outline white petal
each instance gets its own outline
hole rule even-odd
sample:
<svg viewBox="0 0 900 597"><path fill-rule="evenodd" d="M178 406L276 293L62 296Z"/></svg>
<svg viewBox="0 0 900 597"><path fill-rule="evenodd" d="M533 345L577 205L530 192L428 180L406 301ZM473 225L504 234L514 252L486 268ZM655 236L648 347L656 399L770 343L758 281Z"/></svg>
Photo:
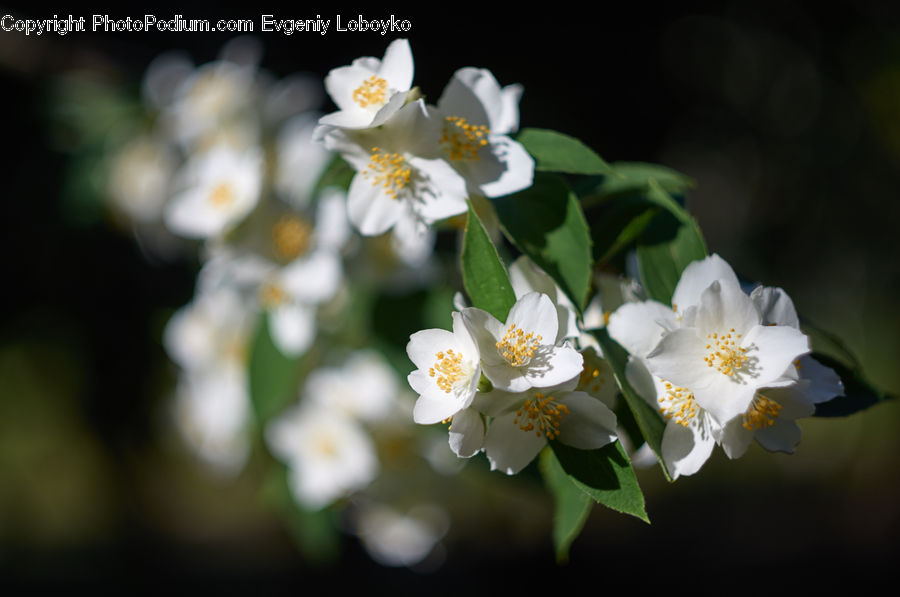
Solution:
<svg viewBox="0 0 900 597"><path fill-rule="evenodd" d="M468 458L473 456L481 450L484 444L485 434L485 426L481 416L474 408L466 408L455 414L449 429L449 444L454 453L461 458Z"/></svg>
<svg viewBox="0 0 900 597"><path fill-rule="evenodd" d="M615 415L608 407L598 400L583 392L572 392L558 397L560 401L568 407L570 414L562 416L560 420L560 431L559 440L567 445L580 449L587 450L600 448L616 440L616 431L617 420Z"/></svg>
<svg viewBox="0 0 900 597"><path fill-rule="evenodd" d="M295 356L301 354L311 345L315 337L316 330L315 309L311 307L291 304L286 304L277 307L270 312L269 328L273 341L283 354Z"/></svg>
<svg viewBox="0 0 900 597"><path fill-rule="evenodd" d="M342 271L340 258L336 254L323 250L297 259L283 268L280 276L283 288L294 300L308 304L315 304L323 302L334 296L340 285Z"/></svg>
<svg viewBox="0 0 900 597"><path fill-rule="evenodd" d="M441 392L435 385L429 393L423 393L417 400L414 407L413 416L414 421L418 424L431 424L438 423L456 415L458 412L467 406L456 399L454 395Z"/></svg>
<svg viewBox="0 0 900 597"><path fill-rule="evenodd" d="M348 215L352 224L365 236L377 236L389 230L403 214L404 206L401 200L392 198L385 193L380 185L375 185L359 171L352 180L348 193Z"/></svg>
<svg viewBox="0 0 900 597"><path fill-rule="evenodd" d="M607 328L611 337L615 340L632 355L646 357L658 344L666 330L659 321L675 322L675 314L672 310L661 303L654 301L645 301L637 303L625 303L610 315Z"/></svg>
<svg viewBox="0 0 900 597"><path fill-rule="evenodd" d="M532 332L536 337L541 336L541 344L552 344L556 340L559 323L558 315L552 302L547 295L535 292L526 295L519 299L511 309L507 318L505 332L514 324L520 329L524 330L526 334Z"/></svg>
<svg viewBox="0 0 900 597"><path fill-rule="evenodd" d="M404 92L411 88L414 72L414 65L410 46L407 39L397 39L387 47L378 72L379 76L387 81L391 89Z"/></svg>
<svg viewBox="0 0 900 597"><path fill-rule="evenodd" d="M810 383L804 394L815 404L823 402L844 394L844 386L838 374L832 369L823 365L809 355L799 358L800 377L809 381Z"/></svg>
<svg viewBox="0 0 900 597"><path fill-rule="evenodd" d="M568 345L558 347L552 346L543 346L538 349L528 365L520 368L531 386L536 387L545 387L556 386L578 377L583 369L583 358L580 353Z"/></svg>
<svg viewBox="0 0 900 597"><path fill-rule="evenodd" d="M491 464L491 470L499 470L509 475L515 474L528 465L546 444L546 440L541 433L539 437L536 431L523 431L518 424L512 421L517 418L515 412L494 419L486 433L484 449L487 457Z"/></svg>
<svg viewBox="0 0 900 597"><path fill-rule="evenodd" d="M754 368L755 373L754 382L757 387L765 386L768 382L777 380L790 365L801 356L809 352L810 348L808 337L797 329L785 326L757 326L749 331L745 336L743 346L757 346L757 350L750 350L747 354L757 359Z"/></svg>
<svg viewBox="0 0 900 597"><path fill-rule="evenodd" d="M490 151L504 167L498 176L480 177L475 181L479 186L483 195L489 198L498 197L518 192L530 187L533 182L535 164L533 159L523 146L509 137L492 135L490 139Z"/></svg>
<svg viewBox="0 0 900 597"><path fill-rule="evenodd" d="M691 475L697 472L709 458L715 445L709 424L704 417L685 428L673 421L668 423L664 432L662 443L662 455L667 468L674 479L682 475Z"/></svg>
<svg viewBox="0 0 900 597"><path fill-rule="evenodd" d="M737 416L722 427L714 431L714 435L717 441L722 447L726 454L731 459L735 459L741 457L747 450L754 437L754 432L743 427L743 416Z"/></svg>
<svg viewBox="0 0 900 597"><path fill-rule="evenodd" d="M673 294L673 304L681 312L690 306L699 304L701 293L716 280L724 280L739 286L738 279L730 265L723 259L716 254L713 254L703 260L693 262L685 268Z"/></svg>
<svg viewBox="0 0 900 597"><path fill-rule="evenodd" d="M776 324L799 328L799 318L792 301L785 291L780 288L760 286L753 290L751 297L761 314L763 325Z"/></svg>

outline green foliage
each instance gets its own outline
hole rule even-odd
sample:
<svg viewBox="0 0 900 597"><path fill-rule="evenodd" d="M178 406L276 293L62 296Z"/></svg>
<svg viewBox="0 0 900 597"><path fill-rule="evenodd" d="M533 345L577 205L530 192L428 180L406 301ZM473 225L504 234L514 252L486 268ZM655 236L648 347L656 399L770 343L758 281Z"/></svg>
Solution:
<svg viewBox="0 0 900 597"><path fill-rule="evenodd" d="M295 399L294 390L298 377L300 357L289 357L282 354L274 344L269 333L268 315L264 315L259 320L255 334L250 347L249 370L249 384L251 400L260 426L280 412Z"/></svg>
<svg viewBox="0 0 900 597"><path fill-rule="evenodd" d="M522 129L517 139L523 146L535 159L535 168L540 171L549 171L576 174L609 174L614 171L604 160L591 149L579 140L564 134L550 130L533 128Z"/></svg>
<svg viewBox="0 0 900 597"><path fill-rule="evenodd" d="M573 484L596 501L616 511L634 516L649 524L649 519L646 513L644 499L629 459L619 440L595 450L580 450L552 440L550 445L563 470L571 479ZM572 519L571 513L566 519Z"/></svg>
<svg viewBox="0 0 900 597"><path fill-rule="evenodd" d="M605 200L613 197L637 194L645 194L654 183L666 192L682 196L686 191L694 186L694 180L676 171L661 165L638 162L616 162L611 165L612 173L597 180L593 179L587 180L579 190L581 195L593 202Z"/></svg>
<svg viewBox="0 0 900 597"><path fill-rule="evenodd" d="M580 533L589 515L594 503L590 496L585 492L578 488L562 468L550 447L544 449L540 455L539 467L547 487L554 499L553 534L553 541L558 562L564 562L568 560L568 554L571 544Z"/></svg>
<svg viewBox="0 0 900 597"><path fill-rule="evenodd" d="M515 194L495 199L493 203L505 233L515 246L555 280L580 312L583 308L590 288L592 261L590 232L579 202L563 179L555 175L537 173L532 187Z"/></svg>
<svg viewBox="0 0 900 597"><path fill-rule="evenodd" d="M658 184L651 182L647 198L663 208L650 222L638 239L636 250L642 284L650 298L669 305L675 288L685 267L692 262L706 257L707 251L700 229L695 220Z"/></svg>
<svg viewBox="0 0 900 597"><path fill-rule="evenodd" d="M671 477L668 472L662 458L661 443L666 424L659 415L632 387L627 380L625 370L628 359L628 353L616 342L609 335L605 327L591 332L597 340L605 357L609 363L620 389L644 439L656 455L666 478L671 481Z"/></svg>
<svg viewBox="0 0 900 597"><path fill-rule="evenodd" d="M509 311L516 301L508 275L498 255L479 218L470 204L465 230L461 260L461 266L464 286L473 305L488 312L500 321L505 321Z"/></svg>

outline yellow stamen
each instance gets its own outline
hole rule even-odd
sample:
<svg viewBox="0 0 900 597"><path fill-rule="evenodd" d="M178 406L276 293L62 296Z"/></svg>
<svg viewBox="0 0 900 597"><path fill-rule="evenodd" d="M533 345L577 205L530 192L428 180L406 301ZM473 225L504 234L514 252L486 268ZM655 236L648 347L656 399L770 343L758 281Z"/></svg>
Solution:
<svg viewBox="0 0 900 597"><path fill-rule="evenodd" d="M665 393L657 399L660 405L659 412L664 415L666 419L673 419L677 424L687 427L692 419L697 415L697 406L695 402L693 393L686 388L674 386L669 381L664 381Z"/></svg>
<svg viewBox="0 0 900 597"><path fill-rule="evenodd" d="M291 215L286 215L281 217L272 228L272 236L277 256L287 260L292 260L306 253L310 246L312 238L312 226L304 219Z"/></svg>
<svg viewBox="0 0 900 597"><path fill-rule="evenodd" d="M479 161L479 149L488 145L487 135L491 132L486 125L470 125L465 118L457 116L447 116L445 121L440 142L450 159L454 161Z"/></svg>
<svg viewBox="0 0 900 597"><path fill-rule="evenodd" d="M512 324L509 328L502 340L495 343L496 348L509 364L515 367L521 366L528 363L541 343L542 337L531 332L526 333L521 328L517 328L516 324Z"/></svg>
<svg viewBox="0 0 900 597"><path fill-rule="evenodd" d="M229 183L219 183L212 190L208 198L212 205L217 208L225 208L235 202L235 194L232 185Z"/></svg>
<svg viewBox="0 0 900 597"><path fill-rule="evenodd" d="M403 156L397 153L383 152L379 147L373 147L371 151L371 158L369 164L361 173L367 178L372 178L372 186L380 185L386 194L393 199L397 199L398 193L410 185L412 177L412 170Z"/></svg>
<svg viewBox="0 0 900 597"><path fill-rule="evenodd" d="M742 426L746 429L751 431L774 425L775 421L778 417L782 406L773 400L761 394L757 394L754 398L749 409L743 416Z"/></svg>
<svg viewBox="0 0 900 597"><path fill-rule="evenodd" d="M518 425L521 430L526 432L535 431L537 437L545 436L547 440L556 439L559 435L560 418L571 413L566 405L555 402L555 398L536 392L533 400L526 400L517 412L513 423Z"/></svg>
<svg viewBox="0 0 900 597"><path fill-rule="evenodd" d="M429 377L436 377L436 385L446 393L451 393L455 384L466 376L462 360L463 356L452 349L448 349L446 353L443 351L436 353L436 361L433 367L429 369Z"/></svg>
<svg viewBox="0 0 900 597"><path fill-rule="evenodd" d="M285 302L287 298L287 294L281 287L274 283L266 282L260 287L259 298L262 305L266 308L273 308Z"/></svg>
<svg viewBox="0 0 900 597"><path fill-rule="evenodd" d="M361 84L358 88L353 91L352 98L360 107L365 108L374 105L379 106L385 103L388 85L385 79L372 75Z"/></svg>
<svg viewBox="0 0 900 597"><path fill-rule="evenodd" d="M725 334L712 333L706 336L711 342L705 346L708 352L704 359L708 366L717 370L727 376L732 377L749 363L750 357L746 356L748 349L736 345L736 340L740 339L741 335L733 336L734 328Z"/></svg>

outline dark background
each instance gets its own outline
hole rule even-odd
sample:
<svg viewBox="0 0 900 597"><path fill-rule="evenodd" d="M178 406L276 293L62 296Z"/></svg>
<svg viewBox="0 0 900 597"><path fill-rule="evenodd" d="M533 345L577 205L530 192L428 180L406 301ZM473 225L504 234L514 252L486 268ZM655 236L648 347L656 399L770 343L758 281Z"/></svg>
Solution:
<svg viewBox="0 0 900 597"><path fill-rule="evenodd" d="M339 569L313 567L300 557L276 517L258 507L252 474L227 482L209 477L178 446L160 413L175 374L158 341L168 314L191 299L196 260L149 261L129 236L102 219L80 217L65 200L74 162L51 115L54 89L65 72L88 70L135 96L148 62L166 49L185 49L198 65L213 59L230 35L190 33L90 33L33 37L0 31L0 98L3 122L0 351L0 584L114 583L135 588L173 582L223 585L237 590L280 589L293 592L315 581L443 592L484 588L479 576L504 584L555 580L564 591L585 580L601 591L622 583L712 585L739 591L886 576L898 554L897 404L885 404L847 419L804 421L804 440L795 456L771 455L755 447L737 463L717 454L700 474L667 487L654 470L641 471L652 527L597 507L566 568L554 567L547 516L520 529L463 520L449 535L445 565L432 574L379 568L348 535ZM812 3L735 1L665 7L596 5L589 12L555 4L545 10L493 15L477 6L435 5L432 12L302 5L276 9L207 6L92 9L95 14L199 18L315 17L396 15L410 20L416 84L434 101L457 67L487 66L502 84L522 82L521 125L554 129L579 137L608 160L660 162L692 176L699 186L687 198L711 249L726 258L743 277L787 288L802 314L846 339L876 386L899 393L900 318L896 296L900 289L900 11L889 2ZM332 33L261 34L264 68L279 76L305 70L321 75L362 55L381 55L391 35ZM88 11L60 6L0 11L34 19Z"/></svg>

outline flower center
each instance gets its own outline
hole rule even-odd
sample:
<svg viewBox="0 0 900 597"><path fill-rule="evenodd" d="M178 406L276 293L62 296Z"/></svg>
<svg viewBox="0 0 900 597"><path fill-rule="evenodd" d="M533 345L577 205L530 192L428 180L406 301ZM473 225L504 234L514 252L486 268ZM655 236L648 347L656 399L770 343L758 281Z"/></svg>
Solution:
<svg viewBox="0 0 900 597"><path fill-rule="evenodd" d="M688 426L697 413L697 407L695 402L693 393L686 388L674 386L670 382L664 381L665 393L657 399L660 405L659 412L664 415L666 419L674 419L676 423L684 427Z"/></svg>
<svg viewBox="0 0 900 597"><path fill-rule="evenodd" d="M262 305L266 308L272 308L284 303L287 299L287 294L280 286L275 283L269 282L264 282L260 288L259 295L259 299Z"/></svg>
<svg viewBox="0 0 900 597"><path fill-rule="evenodd" d="M212 190L208 198L211 204L216 208L225 208L235 202L235 194L232 185L229 183L218 183Z"/></svg>
<svg viewBox="0 0 900 597"><path fill-rule="evenodd" d="M591 367L586 364L579 376L579 379L577 389L581 391L598 392L603 384L605 383L605 380L598 368Z"/></svg>
<svg viewBox="0 0 900 597"><path fill-rule="evenodd" d="M313 449L319 454L324 457L331 458L336 456L338 452L338 445L333 436L326 433L317 433L313 440Z"/></svg>
<svg viewBox="0 0 900 597"><path fill-rule="evenodd" d="M751 431L774 425L775 421L778 417L782 406L773 400L761 394L757 394L754 398L749 409L743 416L742 426L746 429Z"/></svg>
<svg viewBox="0 0 900 597"><path fill-rule="evenodd" d="M272 228L272 236L276 253L280 257L286 260L292 260L306 253L310 246L312 237L312 227L306 220L296 216L286 215L281 217Z"/></svg>
<svg viewBox="0 0 900 597"><path fill-rule="evenodd" d="M554 397L537 392L532 400L526 400L517 412L513 423L519 425L520 430L528 432L536 429L536 436L541 438L542 432L548 441L559 437L559 428L561 416L570 412L566 405L556 402Z"/></svg>
<svg viewBox="0 0 900 597"><path fill-rule="evenodd" d="M517 328L516 324L512 324L502 339L494 344L498 351L511 366L518 367L527 364L531 359L541 343L542 339L540 335L535 336L533 332L526 333L523 329Z"/></svg>
<svg viewBox="0 0 900 597"><path fill-rule="evenodd" d="M446 393L451 393L455 387L460 381L468 379L471 374L471 368L467 363L463 362L463 355L451 349L436 353L436 360L433 366L429 370L429 376L436 379L436 385Z"/></svg>
<svg viewBox="0 0 900 597"><path fill-rule="evenodd" d="M445 121L440 142L450 159L454 161L479 161L479 149L488 145L487 135L491 132L486 125L470 125L465 118L457 116L447 116Z"/></svg>
<svg viewBox="0 0 900 597"><path fill-rule="evenodd" d="M393 199L397 199L397 194L410 185L413 171L401 154L384 152L379 147L373 147L371 151L372 155L368 167L361 172L367 178L371 177L373 186L380 185L386 194Z"/></svg>
<svg viewBox="0 0 900 597"><path fill-rule="evenodd" d="M385 102L388 85L385 79L372 75L361 84L358 88L353 91L352 98L360 107L366 108L372 105L381 105Z"/></svg>
<svg viewBox="0 0 900 597"><path fill-rule="evenodd" d="M725 334L714 333L706 335L709 342L706 346L707 353L704 359L708 366L717 370L726 376L733 377L746 367L752 366L751 357L746 356L748 349L735 344L743 335L735 334L735 330L732 328Z"/></svg>

